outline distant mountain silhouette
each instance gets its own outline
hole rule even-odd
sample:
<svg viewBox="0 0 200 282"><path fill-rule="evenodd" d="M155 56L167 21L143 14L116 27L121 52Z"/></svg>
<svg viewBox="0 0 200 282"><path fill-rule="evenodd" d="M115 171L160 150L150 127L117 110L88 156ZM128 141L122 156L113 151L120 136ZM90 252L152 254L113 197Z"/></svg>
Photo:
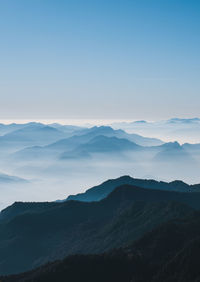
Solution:
<svg viewBox="0 0 200 282"><path fill-rule="evenodd" d="M25 146L36 145L46 145L51 142L54 142L64 137L65 135L63 132L49 126L44 125L39 123L31 123L21 128L14 131L8 133L2 136L0 136L0 146L7 147L16 148L14 147L24 148Z"/></svg>
<svg viewBox="0 0 200 282"><path fill-rule="evenodd" d="M114 130L112 127L106 126L100 126L98 127L96 126L89 129L84 129L86 130L81 131L81 134L86 134L89 136L94 137L98 135L103 135L109 137L114 137L126 139L135 143L142 146L157 146L163 144L164 142L156 138L143 137L143 136L136 134L131 134L127 133L123 130L119 129L118 130Z"/></svg>
<svg viewBox="0 0 200 282"><path fill-rule="evenodd" d="M200 143L194 144L193 144L186 143L182 145L183 148L188 151L200 151Z"/></svg>
<svg viewBox="0 0 200 282"><path fill-rule="evenodd" d="M148 138L135 134L129 134L122 130L115 130L110 127L106 126L102 126L98 127L97 126L87 129L83 129L78 132L79 131L76 132L74 136L68 139L64 139L59 141L54 144L51 144L47 147L58 149L62 148L62 150L64 145L67 150L67 146L71 146L74 142L76 145L86 143L98 136L114 137L122 139L126 139L135 143L139 145L146 146L155 146L163 144L164 143L160 140L152 138Z"/></svg>
<svg viewBox="0 0 200 282"><path fill-rule="evenodd" d="M0 135L2 136L8 133L19 129L24 127L26 125L22 124L18 124L14 123L8 124L2 124L1 122L0 127Z"/></svg>
<svg viewBox="0 0 200 282"><path fill-rule="evenodd" d="M62 160L63 159L71 157L75 158L83 156L88 156L93 153L103 153L110 154L115 153L119 154L121 152L136 150L140 150L141 148L142 147L126 139L122 139L115 137L109 137L101 135L95 137L87 143L78 146L74 151L68 152L64 152L61 156Z"/></svg>
<svg viewBox="0 0 200 282"><path fill-rule="evenodd" d="M180 142L186 142L195 143L199 142L200 134L199 136L200 124L200 119L198 118L185 119L177 118L171 118L173 119L150 122L125 122L120 122L112 124L113 129L122 129L128 132L132 132L146 136L157 137L158 135L161 139L165 140L166 136L170 140L176 140Z"/></svg>
<svg viewBox="0 0 200 282"><path fill-rule="evenodd" d="M28 183L28 181L22 178L15 176L9 175L2 173L0 173L0 184L13 184L11 183L15 184L19 183L20 184L24 183Z"/></svg>
<svg viewBox="0 0 200 282"><path fill-rule="evenodd" d="M121 130L115 130L110 127L106 126L101 126L99 127L95 126L95 127L83 129L83 128L73 131L73 136L65 138L55 138L60 139L55 142L51 143L51 138L49 138L49 144L45 146L38 146L39 145L43 145L41 141L34 142L37 146L33 146L25 148L14 153L10 158L19 161L36 159L37 158L55 158L55 157L63 159L73 158L76 159L82 158L89 157L91 153L101 152L102 153L116 153L129 150L135 150L141 146L137 144L147 145L146 151L153 146L164 144L161 140L143 137L139 135L135 134L129 134ZM59 125L52 129L55 131L57 127L59 131L60 129ZM22 139L21 141L24 147L25 140ZM40 123L37 127L41 127ZM2 138L7 138L4 135ZM24 131L26 127L22 129ZM11 133L15 135L15 132ZM14 136L12 140L15 140ZM31 137L32 134L29 133ZM19 134L19 131L16 132Z"/></svg>
<svg viewBox="0 0 200 282"><path fill-rule="evenodd" d="M186 124L191 123L200 123L200 119L198 118L190 118L186 119L180 118L172 118L170 119L166 122L171 123L181 123L185 124L186 122Z"/></svg>
<svg viewBox="0 0 200 282"><path fill-rule="evenodd" d="M73 125L64 125L57 123L53 123L48 125L50 126L57 129L61 130L63 132L70 134L75 134L77 132L81 132L79 131L84 130L84 127L77 126Z"/></svg>
<svg viewBox="0 0 200 282"><path fill-rule="evenodd" d="M58 155L54 152L50 152L42 146L30 146L15 152L11 154L8 158L10 160L16 160L19 162L38 160L49 159L53 159L51 158Z"/></svg>
<svg viewBox="0 0 200 282"><path fill-rule="evenodd" d="M109 137L101 135L99 136L97 136L91 140L87 143L83 145L82 144L81 150L82 148L91 152L99 152L97 151L104 152L104 151L107 152L128 150L139 149L140 147L140 146L126 139L123 139L115 137Z"/></svg>
<svg viewBox="0 0 200 282"><path fill-rule="evenodd" d="M185 150L183 146L181 146L178 142L175 142L171 143L167 143L161 146L160 146L163 150L157 153L155 157L154 156L154 160L158 161L162 161L166 162L167 161L174 162L186 161L195 162L195 161L189 153Z"/></svg>

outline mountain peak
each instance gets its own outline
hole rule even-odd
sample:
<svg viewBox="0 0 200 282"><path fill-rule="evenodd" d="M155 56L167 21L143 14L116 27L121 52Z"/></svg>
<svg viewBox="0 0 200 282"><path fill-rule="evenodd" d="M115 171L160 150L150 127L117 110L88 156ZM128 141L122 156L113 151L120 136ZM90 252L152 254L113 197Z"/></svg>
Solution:
<svg viewBox="0 0 200 282"><path fill-rule="evenodd" d="M169 142L162 145L161 146L161 147L169 149L178 149L182 147L179 142L175 141L173 142Z"/></svg>
<svg viewBox="0 0 200 282"><path fill-rule="evenodd" d="M98 130L99 132L103 131L104 132L113 132L114 130L112 127L108 126L95 126L91 128L90 131L94 131Z"/></svg>
<svg viewBox="0 0 200 282"><path fill-rule="evenodd" d="M137 121L132 122L135 124L144 124L149 123L147 121L143 120L139 120Z"/></svg>

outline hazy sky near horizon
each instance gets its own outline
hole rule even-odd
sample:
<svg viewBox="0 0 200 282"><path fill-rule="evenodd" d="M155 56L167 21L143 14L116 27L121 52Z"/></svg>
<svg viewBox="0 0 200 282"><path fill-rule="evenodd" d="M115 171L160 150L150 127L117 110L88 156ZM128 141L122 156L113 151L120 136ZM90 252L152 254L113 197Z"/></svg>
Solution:
<svg viewBox="0 0 200 282"><path fill-rule="evenodd" d="M0 119L75 119L143 119L154 120L178 116L183 117L190 117L199 116L200 100L200 1L191 0L25 0L0 0Z"/></svg>

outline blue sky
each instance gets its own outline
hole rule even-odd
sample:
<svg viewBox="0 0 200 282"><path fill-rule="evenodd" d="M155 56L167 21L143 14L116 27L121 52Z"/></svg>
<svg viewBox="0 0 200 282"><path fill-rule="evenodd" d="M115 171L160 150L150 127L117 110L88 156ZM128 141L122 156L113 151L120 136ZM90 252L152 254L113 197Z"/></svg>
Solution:
<svg viewBox="0 0 200 282"><path fill-rule="evenodd" d="M147 119L151 120L167 118L176 116L185 117L199 116L200 100L200 7L200 1L195 0L79 0L1 0L0 5L0 119L75 119Z"/></svg>

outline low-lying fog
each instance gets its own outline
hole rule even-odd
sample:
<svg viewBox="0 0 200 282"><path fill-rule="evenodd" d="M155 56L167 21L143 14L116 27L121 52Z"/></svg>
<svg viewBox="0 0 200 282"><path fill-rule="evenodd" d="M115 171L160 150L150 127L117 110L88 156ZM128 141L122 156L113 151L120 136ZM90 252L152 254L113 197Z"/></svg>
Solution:
<svg viewBox="0 0 200 282"><path fill-rule="evenodd" d="M0 150L1 154L0 167L0 209L4 208L16 201L52 201L60 199L65 199L69 195L81 192L108 179L126 175L138 178L150 178L160 180L169 181L177 179L182 180L188 183L200 183L200 145L181 145L176 142L164 144L161 140L144 138L140 136L125 133L127 132L114 130L110 127L95 127L91 128L69 127L64 127L60 125L53 125L49 126L32 123L10 128L3 128L0 138Z"/></svg>

